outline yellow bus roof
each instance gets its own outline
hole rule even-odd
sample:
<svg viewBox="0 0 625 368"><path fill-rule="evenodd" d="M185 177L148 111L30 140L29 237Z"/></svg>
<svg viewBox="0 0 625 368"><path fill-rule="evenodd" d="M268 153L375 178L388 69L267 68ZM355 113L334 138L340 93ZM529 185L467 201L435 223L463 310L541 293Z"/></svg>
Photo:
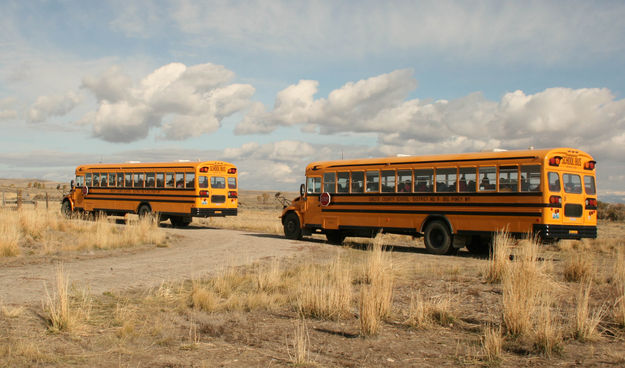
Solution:
<svg viewBox="0 0 625 368"><path fill-rule="evenodd" d="M91 170L109 170L132 169L155 169L159 168L163 169L167 168L176 169L190 168L195 169L202 166L219 165L230 167L236 167L231 163L220 161L177 161L173 162L143 162L121 163L107 163L89 164L81 165L76 168L76 172Z"/></svg>
<svg viewBox="0 0 625 368"><path fill-rule="evenodd" d="M566 147L541 149L525 150L495 151L452 154L444 154L421 156L397 156L361 159L352 159L329 161L323 161L313 162L306 166L306 171L315 171L319 170L353 166L369 166L393 164L397 165L406 164L429 163L463 161L479 160L480 161L517 158L522 159L535 159L541 161L546 157L550 157L556 155L572 155L583 156L592 161L592 156L580 150Z"/></svg>

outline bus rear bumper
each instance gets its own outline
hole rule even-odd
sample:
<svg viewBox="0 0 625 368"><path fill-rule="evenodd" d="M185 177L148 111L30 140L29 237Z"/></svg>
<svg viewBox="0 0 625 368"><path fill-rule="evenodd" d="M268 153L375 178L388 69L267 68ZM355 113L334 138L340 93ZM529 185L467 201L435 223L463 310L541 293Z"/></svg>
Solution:
<svg viewBox="0 0 625 368"><path fill-rule="evenodd" d="M597 226L562 225L533 224L533 230L534 234L538 234L542 239L570 239L593 238L597 237Z"/></svg>
<svg viewBox="0 0 625 368"><path fill-rule="evenodd" d="M236 216L237 214L237 208L232 209L212 208L191 208L191 215L195 217L215 217Z"/></svg>

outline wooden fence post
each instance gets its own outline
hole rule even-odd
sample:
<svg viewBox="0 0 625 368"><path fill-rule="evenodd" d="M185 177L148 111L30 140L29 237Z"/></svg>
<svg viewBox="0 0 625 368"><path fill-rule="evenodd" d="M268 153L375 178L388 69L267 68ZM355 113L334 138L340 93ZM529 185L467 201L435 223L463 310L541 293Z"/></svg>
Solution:
<svg viewBox="0 0 625 368"><path fill-rule="evenodd" d="M47 191L45 194L46 210L50 209L49 208L49 196Z"/></svg>
<svg viewBox="0 0 625 368"><path fill-rule="evenodd" d="M2 194L2 207L5 207L6 203L5 198L5 192L3 189Z"/></svg>

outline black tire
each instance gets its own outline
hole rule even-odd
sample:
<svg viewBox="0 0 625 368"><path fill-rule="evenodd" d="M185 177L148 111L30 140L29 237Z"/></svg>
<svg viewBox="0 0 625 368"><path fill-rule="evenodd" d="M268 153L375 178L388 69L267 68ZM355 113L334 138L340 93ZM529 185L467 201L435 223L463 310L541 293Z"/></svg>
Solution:
<svg viewBox="0 0 625 368"><path fill-rule="evenodd" d="M468 249L470 253L477 255L488 255L490 251L491 244L490 237L482 237L478 235L472 237L466 245L467 250Z"/></svg>
<svg viewBox="0 0 625 368"><path fill-rule="evenodd" d="M287 239L298 240L302 238L302 230L300 226L300 222L298 216L294 213L287 213L283 220L284 234Z"/></svg>
<svg viewBox="0 0 625 368"><path fill-rule="evenodd" d="M138 210L137 213L140 218L143 218L147 216L151 216L152 215L152 211L149 205L143 204L145 205L141 205Z"/></svg>
<svg viewBox="0 0 625 368"><path fill-rule="evenodd" d="M426 248L430 253L438 255L453 254L457 252L457 249L453 247L453 238L448 226L443 221L435 220L428 223L425 228L424 235L424 240Z"/></svg>
<svg viewBox="0 0 625 368"><path fill-rule="evenodd" d="M344 233L340 230L326 230L325 233L328 243L335 245L341 245L346 237Z"/></svg>
<svg viewBox="0 0 625 368"><path fill-rule="evenodd" d="M67 218L71 218L73 214L73 213L70 202L69 200L64 200L61 207L61 213Z"/></svg>
<svg viewBox="0 0 625 368"><path fill-rule="evenodd" d="M188 226L192 221L192 218L183 216L170 216L169 218L171 222L172 226L180 228Z"/></svg>

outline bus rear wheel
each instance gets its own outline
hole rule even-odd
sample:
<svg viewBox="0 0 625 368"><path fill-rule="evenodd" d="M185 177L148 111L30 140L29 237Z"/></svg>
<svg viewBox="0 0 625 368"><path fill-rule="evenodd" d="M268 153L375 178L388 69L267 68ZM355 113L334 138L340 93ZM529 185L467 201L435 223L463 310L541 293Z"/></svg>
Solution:
<svg viewBox="0 0 625 368"><path fill-rule="evenodd" d="M185 227L189 225L192 221L192 218L183 216L170 216L170 219L172 226L177 227Z"/></svg>
<svg viewBox="0 0 625 368"><path fill-rule="evenodd" d="M328 243L335 245L341 245L346 237L344 233L340 230L326 230L325 233Z"/></svg>
<svg viewBox="0 0 625 368"><path fill-rule="evenodd" d="M147 205L143 204L145 205L140 206L137 212L137 213L140 218L144 218L151 215L152 213L151 208Z"/></svg>
<svg viewBox="0 0 625 368"><path fill-rule="evenodd" d="M302 238L302 231L300 226L300 222L298 216L294 213L291 212L286 215L283 221L284 232L286 239L298 240Z"/></svg>
<svg viewBox="0 0 625 368"><path fill-rule="evenodd" d="M452 235L447 225L443 221L435 220L426 225L424 233L424 241L426 248L430 253L439 255L452 254L458 250L453 247Z"/></svg>

